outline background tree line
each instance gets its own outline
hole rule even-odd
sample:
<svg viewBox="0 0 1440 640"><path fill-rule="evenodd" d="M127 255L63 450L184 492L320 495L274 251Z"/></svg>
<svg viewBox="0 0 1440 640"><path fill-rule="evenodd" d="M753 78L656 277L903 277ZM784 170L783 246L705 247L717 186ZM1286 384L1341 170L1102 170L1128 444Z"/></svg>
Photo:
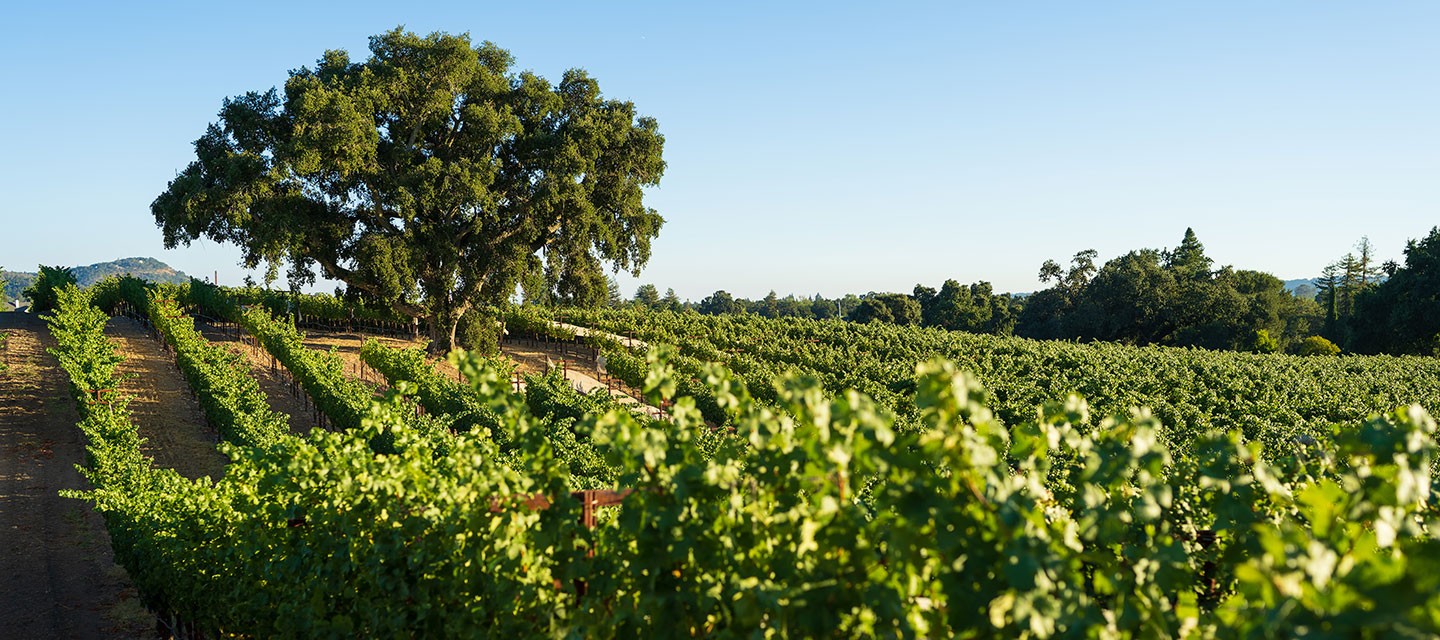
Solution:
<svg viewBox="0 0 1440 640"><path fill-rule="evenodd" d="M1322 312L1315 300L1290 294L1280 279L1266 273L1227 266L1216 268L1194 231L1188 228L1179 245L1172 249L1137 249L1097 266L1095 250L1077 252L1066 269L1050 259L1041 266L1040 280L1053 285L1028 297L1017 323L1016 333L1031 338L1093 340L1268 352L1307 349L1307 339L1321 331Z"/></svg>
<svg viewBox="0 0 1440 640"><path fill-rule="evenodd" d="M1372 354L1376 353L1440 355L1440 227L1433 227L1425 238L1408 242L1404 250L1404 262L1387 261L1376 266L1369 242L1363 239L1354 253L1347 254L1326 268L1318 282L1316 299L1324 311L1324 334L1342 345L1349 351Z"/></svg>
<svg viewBox="0 0 1440 640"><path fill-rule="evenodd" d="M715 315L751 313L767 317L841 318L857 322L879 322L1035 338L1169 345L1245 351L1332 354L1343 350L1364 353L1440 354L1440 231L1437 227L1425 238L1407 243L1404 263L1379 261L1369 240L1363 237L1352 252L1324 268L1314 287L1302 286L1293 294L1278 277L1262 272L1215 265L1192 229L1187 229L1179 245L1171 249L1137 249L1099 265L1093 248L1076 253L1066 267L1047 259L1038 275L1051 287L1031 294L996 293L987 281L964 285L951 278L938 289L917 284L911 293L876 292L835 298L779 296L773 291L758 300L740 299L721 289L697 303L679 300L672 288L662 297L654 285L642 285L630 301L622 301L612 285L611 304L632 304Z"/></svg>

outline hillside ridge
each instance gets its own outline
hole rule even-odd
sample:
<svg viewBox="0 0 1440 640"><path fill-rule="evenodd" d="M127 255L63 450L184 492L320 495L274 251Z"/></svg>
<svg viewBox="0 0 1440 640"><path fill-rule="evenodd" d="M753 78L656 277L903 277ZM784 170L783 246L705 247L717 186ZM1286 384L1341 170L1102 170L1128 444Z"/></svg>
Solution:
<svg viewBox="0 0 1440 640"><path fill-rule="evenodd" d="M81 266L71 267L79 285L83 287L92 285L110 275L123 275L128 273L142 279L154 282L177 283L187 282L190 276L153 257L129 257ZM13 271L5 270L0 272L0 278L5 281L4 293L6 298L12 300L20 297L22 292L37 276L37 272Z"/></svg>

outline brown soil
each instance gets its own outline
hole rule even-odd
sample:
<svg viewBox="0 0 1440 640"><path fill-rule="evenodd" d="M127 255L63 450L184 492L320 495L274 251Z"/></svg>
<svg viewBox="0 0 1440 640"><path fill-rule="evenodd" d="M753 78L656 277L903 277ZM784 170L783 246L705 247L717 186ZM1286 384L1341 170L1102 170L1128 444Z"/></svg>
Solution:
<svg viewBox="0 0 1440 640"><path fill-rule="evenodd" d="M363 362L360 356L360 350L366 340L373 337L387 347L399 349L424 346L423 342L386 337L367 336L360 333L309 331L305 334L304 344L310 348L325 351L333 350L345 363L345 371L355 378L360 379L379 388L387 388L384 377Z"/></svg>
<svg viewBox="0 0 1440 640"><path fill-rule="evenodd" d="M521 374L542 374L554 366L560 366L562 360L569 362L570 372L567 377L573 379L585 390L607 386L594 370L595 364L589 349L552 343L511 340L502 344L502 353L514 363ZM345 363L345 369L350 376L362 380L382 389L387 387L384 377L363 362L360 357L360 350L366 339L373 337L358 333L313 330L305 332L304 344L309 348L327 351L333 350ZM425 342L387 337L374 337L385 345L394 348L424 347ZM641 404L617 382L610 384L612 394L623 404ZM450 376L458 375L457 369L443 359L430 359L440 372ZM205 334L213 340L225 339L222 330L212 329ZM261 350L259 358L269 358ZM650 411L659 412L651 406Z"/></svg>
<svg viewBox="0 0 1440 640"><path fill-rule="evenodd" d="M267 352L256 344L254 338L242 332L237 334L233 325L217 326L197 321L196 326L203 336L214 343L227 345L240 351L250 363L252 375L257 379L271 409L289 417L291 432L300 435L307 434L315 425L313 405L309 403L303 390L293 383L286 369Z"/></svg>
<svg viewBox="0 0 1440 640"><path fill-rule="evenodd" d="M60 490L90 488L75 467L84 462L84 437L76 426L79 418L64 372L43 348L55 346L42 320L31 314L0 313L0 330L11 334L2 357L9 369L0 374L0 639L71 638L153 638L154 618L145 612L125 571L114 563L110 542L101 517L84 501L59 497Z"/></svg>
<svg viewBox="0 0 1440 640"><path fill-rule="evenodd" d="M205 426L202 409L170 354L135 320L117 316L106 325L106 334L119 345L119 352L125 359L118 369L124 378L120 392L133 398L129 405L143 442L141 448L143 453L153 458L157 467L173 468L186 478L194 479L203 476L219 479L229 461L216 448L219 441L218 432Z"/></svg>
<svg viewBox="0 0 1440 640"><path fill-rule="evenodd" d="M595 353L588 347L560 343L511 338L501 342L501 352L518 365L521 372L528 374L542 374L552 367L561 367L563 360L569 370L579 372L593 377L596 372Z"/></svg>
<svg viewBox="0 0 1440 640"><path fill-rule="evenodd" d="M565 377L583 393L589 393L599 388L603 388L622 405L641 408L648 414L658 417L664 415L659 409L644 404L639 398L638 392L598 371L593 352L587 348L540 341L520 340L502 342L501 351L506 357L517 364L517 369L524 374L542 374L555 367L564 367L566 371Z"/></svg>

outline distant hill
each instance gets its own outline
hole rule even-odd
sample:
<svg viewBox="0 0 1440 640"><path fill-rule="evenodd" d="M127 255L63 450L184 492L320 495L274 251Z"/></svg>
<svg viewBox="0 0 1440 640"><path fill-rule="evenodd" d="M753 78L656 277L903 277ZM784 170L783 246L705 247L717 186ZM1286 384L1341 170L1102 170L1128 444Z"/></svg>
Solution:
<svg viewBox="0 0 1440 640"><path fill-rule="evenodd" d="M20 293L31 284L36 274L32 273L24 272L0 271L0 279L4 279L4 297L6 302L12 301L20 297Z"/></svg>
<svg viewBox="0 0 1440 640"><path fill-rule="evenodd" d="M1317 282L1319 278L1311 278L1309 279L1296 279L1284 281L1284 288L1292 294L1299 298L1304 298L1313 299L1318 291Z"/></svg>
<svg viewBox="0 0 1440 640"><path fill-rule="evenodd" d="M133 257L72 268L78 283L82 287L91 285L108 276L130 274L136 277L153 282L180 283L188 282L189 276L156 259L147 257ZM4 290L6 298L12 300L19 297L22 291L32 283L37 274L33 272L0 271L0 277L6 281Z"/></svg>
<svg viewBox="0 0 1440 640"><path fill-rule="evenodd" d="M1286 290L1293 292L1303 286L1308 286L1314 289L1319 278L1311 278L1309 279L1296 279L1284 281L1284 286Z"/></svg>

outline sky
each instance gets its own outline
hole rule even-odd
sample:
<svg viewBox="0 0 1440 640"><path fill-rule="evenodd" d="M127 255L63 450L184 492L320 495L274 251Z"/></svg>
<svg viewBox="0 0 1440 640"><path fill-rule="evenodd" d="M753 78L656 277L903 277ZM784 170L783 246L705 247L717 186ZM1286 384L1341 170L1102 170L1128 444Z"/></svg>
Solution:
<svg viewBox="0 0 1440 640"><path fill-rule="evenodd" d="M518 66L556 81L568 67L587 68L607 97L630 100L665 134L666 174L645 200L667 219L642 274L617 278L627 297L642 282L696 301L721 288L739 297L858 293L987 280L999 291L1036 291L1040 263L1094 248L1102 261L1139 248L1173 247L1192 226L1217 264L1267 271L1285 279L1314 276L1367 235L1383 259L1400 259L1406 239L1422 237L1440 218L1440 3L1238 2L651 3L291 2L2 3L0 61L0 266L31 271L37 263L79 265L133 256L154 256L187 273L234 285L244 276L237 249L207 241L167 251L148 205L194 157L193 146L226 97L282 85L289 70L312 64L328 48L366 56L368 37L401 25L415 32L464 32L512 51Z"/></svg>

